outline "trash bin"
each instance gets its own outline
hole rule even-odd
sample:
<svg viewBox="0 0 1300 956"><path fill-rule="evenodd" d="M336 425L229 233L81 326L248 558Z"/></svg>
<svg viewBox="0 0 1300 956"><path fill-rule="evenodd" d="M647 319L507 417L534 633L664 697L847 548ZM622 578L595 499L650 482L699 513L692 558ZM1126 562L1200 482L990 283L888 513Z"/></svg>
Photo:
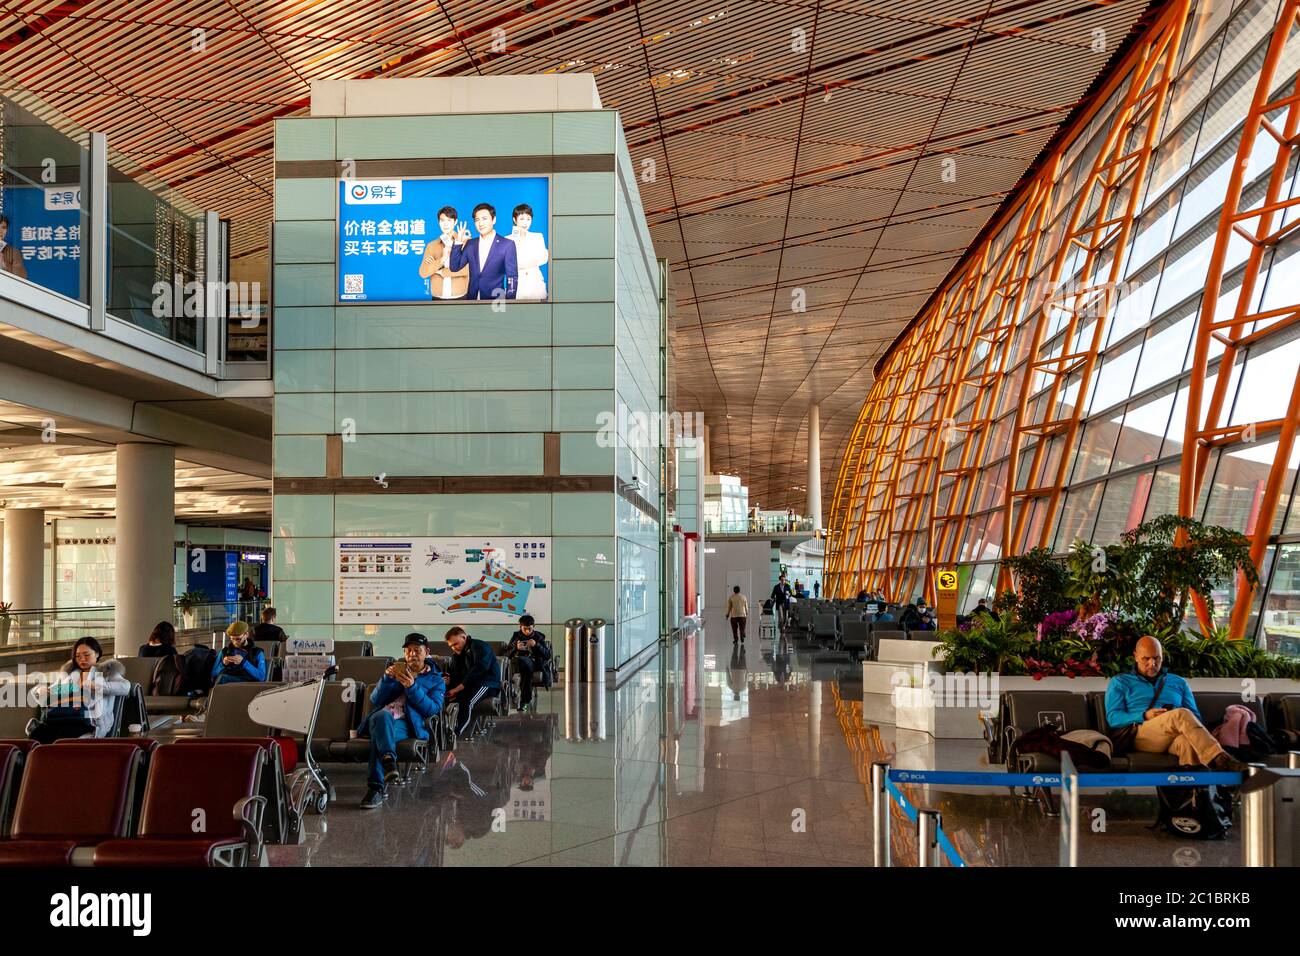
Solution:
<svg viewBox="0 0 1300 956"><path fill-rule="evenodd" d="M606 622L601 619L593 619L586 622L586 652L585 656L586 704L585 711L587 740L603 740L605 736L605 660L604 647Z"/></svg>
<svg viewBox="0 0 1300 956"><path fill-rule="evenodd" d="M604 680L605 668L605 660L604 647L606 622L602 619L591 619L586 622L585 647L585 658L583 672L583 679L589 681Z"/></svg>
<svg viewBox="0 0 1300 956"><path fill-rule="evenodd" d="M585 652L584 639L585 620L578 618L573 618L564 622L565 636L563 665L566 684L577 683L581 680Z"/></svg>

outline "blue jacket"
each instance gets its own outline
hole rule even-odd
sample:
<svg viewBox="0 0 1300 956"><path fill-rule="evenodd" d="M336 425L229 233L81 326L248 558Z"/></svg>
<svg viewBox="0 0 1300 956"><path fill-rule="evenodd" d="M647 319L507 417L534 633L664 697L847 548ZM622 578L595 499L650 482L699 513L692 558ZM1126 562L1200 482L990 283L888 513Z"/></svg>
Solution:
<svg viewBox="0 0 1300 956"><path fill-rule="evenodd" d="M484 267L480 272L479 257L480 237L473 238L463 245L453 245L449 258L450 268L458 272L468 264L469 270L469 286L466 298L473 300L493 300L497 289L504 289L503 299L515 299L518 282L517 247L513 241L496 233Z"/></svg>
<svg viewBox="0 0 1300 956"><path fill-rule="evenodd" d="M424 671L416 677L410 688L405 688L395 678L385 675L375 687L370 696L372 713L386 706L405 693L405 712L409 735L421 739L428 739L427 719L441 713L445 692L445 684L438 669L427 663Z"/></svg>
<svg viewBox="0 0 1300 956"><path fill-rule="evenodd" d="M500 672L496 657L491 647L486 642L468 637L461 652L453 655L449 670L449 680L453 686L462 686L469 690L475 690L483 687L500 688Z"/></svg>
<svg viewBox="0 0 1300 956"><path fill-rule="evenodd" d="M262 682L266 680L267 672L266 657L262 650L254 646L244 649L243 659L240 664L227 667L222 663L224 657L230 652L236 649L231 646L220 650L214 659L212 674L213 683L240 681Z"/></svg>
<svg viewBox="0 0 1300 956"><path fill-rule="evenodd" d="M1200 715L1190 688L1183 678L1163 670L1153 681L1135 671L1116 675L1109 680L1105 696L1105 707L1107 723L1112 729L1146 721L1145 712L1153 707L1176 708L1187 708L1200 720ZM1153 700L1157 683L1163 674L1164 679L1159 695Z"/></svg>

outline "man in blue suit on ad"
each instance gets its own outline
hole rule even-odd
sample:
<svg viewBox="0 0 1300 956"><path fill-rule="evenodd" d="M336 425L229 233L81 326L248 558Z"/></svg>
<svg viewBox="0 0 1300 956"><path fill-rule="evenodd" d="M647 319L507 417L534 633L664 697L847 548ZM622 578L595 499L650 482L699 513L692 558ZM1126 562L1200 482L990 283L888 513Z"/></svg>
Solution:
<svg viewBox="0 0 1300 956"><path fill-rule="evenodd" d="M469 266L469 288L466 298L473 300L515 299L518 285L517 247L513 241L496 233L494 228L496 215L494 207L486 203L480 203L473 209L473 218L480 237L471 240L468 227L461 223L450 256L450 267L454 272Z"/></svg>

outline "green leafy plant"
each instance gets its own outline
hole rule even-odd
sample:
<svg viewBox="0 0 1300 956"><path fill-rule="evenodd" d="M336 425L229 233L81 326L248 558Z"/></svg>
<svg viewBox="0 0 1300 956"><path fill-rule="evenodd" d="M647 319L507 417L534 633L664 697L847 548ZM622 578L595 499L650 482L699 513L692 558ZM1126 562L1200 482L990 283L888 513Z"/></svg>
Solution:
<svg viewBox="0 0 1300 956"><path fill-rule="evenodd" d="M1016 584L1017 601L1016 615L1020 620L1034 627L1049 614L1069 609L1074 605L1068 594L1070 575L1067 564L1046 548L1035 548L1021 555L1004 558L1003 563L1013 574Z"/></svg>
<svg viewBox="0 0 1300 956"><path fill-rule="evenodd" d="M1149 620L1157 627L1176 625L1184 619L1190 592L1195 591L1204 597L1212 620L1215 607L1210 594L1213 587L1241 573L1252 588L1259 583L1258 572L1250 556L1250 542L1246 536L1228 528L1206 525L1196 520L1177 515L1162 515L1124 533L1121 544L1135 553L1125 560L1134 577L1132 602L1134 615Z"/></svg>
<svg viewBox="0 0 1300 956"><path fill-rule="evenodd" d="M175 606L182 611L189 611L198 605L203 604L208 602L208 597L205 591L201 589L192 589L185 591L175 599Z"/></svg>
<svg viewBox="0 0 1300 956"><path fill-rule="evenodd" d="M1300 678L1300 662L1259 648L1251 640L1234 640L1226 627L1220 627L1205 635L1170 628L1156 635L1163 645L1165 659L1170 671L1185 677L1270 678Z"/></svg>
<svg viewBox="0 0 1300 956"><path fill-rule="evenodd" d="M949 671L970 672L996 672L1004 674L1023 673L1023 658L1033 644L1033 637L1030 631L1008 611L994 616L981 615L968 630L945 631L937 635L940 644L932 651L934 658L942 660Z"/></svg>
<svg viewBox="0 0 1300 956"><path fill-rule="evenodd" d="M0 620L6 620L10 618L10 612L13 606L13 602L0 602Z"/></svg>

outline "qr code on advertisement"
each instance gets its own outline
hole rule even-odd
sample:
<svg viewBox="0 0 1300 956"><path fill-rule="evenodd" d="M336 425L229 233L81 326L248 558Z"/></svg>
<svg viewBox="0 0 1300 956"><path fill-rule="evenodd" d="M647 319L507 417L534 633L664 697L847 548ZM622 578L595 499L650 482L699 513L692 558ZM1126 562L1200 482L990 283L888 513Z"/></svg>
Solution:
<svg viewBox="0 0 1300 956"><path fill-rule="evenodd" d="M360 274L345 274L344 279L344 289L345 293L364 293L363 283L364 277Z"/></svg>

